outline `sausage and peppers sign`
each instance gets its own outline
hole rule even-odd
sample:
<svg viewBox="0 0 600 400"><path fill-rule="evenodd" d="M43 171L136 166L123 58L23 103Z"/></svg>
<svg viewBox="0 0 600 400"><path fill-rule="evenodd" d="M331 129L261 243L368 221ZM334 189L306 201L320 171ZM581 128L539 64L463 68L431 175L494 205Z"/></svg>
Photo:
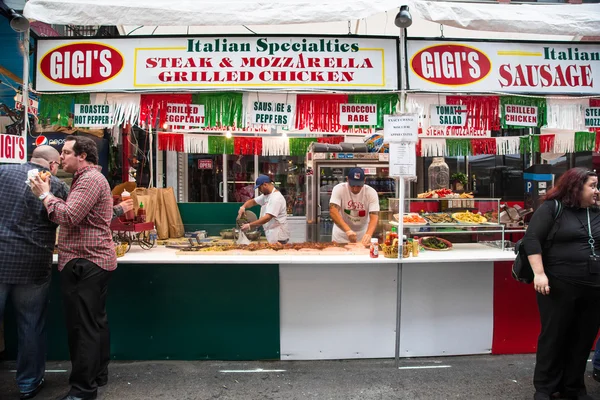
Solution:
<svg viewBox="0 0 600 400"><path fill-rule="evenodd" d="M571 42L559 43L448 41L438 41L409 39L407 44L409 63L409 87L414 90L475 92L496 91L507 93L537 93L546 94L559 93L596 94L600 93L600 44L587 44Z"/></svg>
<svg viewBox="0 0 600 400"><path fill-rule="evenodd" d="M89 91L91 85L95 90L168 89L194 88L221 89L252 88L256 89L299 88L341 89L378 91L398 90L397 58L398 38L338 37L297 37L237 36L233 37L175 37L73 40L40 39L38 43L36 86L37 91Z"/></svg>

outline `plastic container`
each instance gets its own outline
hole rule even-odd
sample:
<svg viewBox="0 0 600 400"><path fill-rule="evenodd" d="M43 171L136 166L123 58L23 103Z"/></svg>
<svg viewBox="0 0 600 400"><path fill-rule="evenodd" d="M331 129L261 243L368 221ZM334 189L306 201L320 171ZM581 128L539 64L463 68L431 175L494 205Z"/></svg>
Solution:
<svg viewBox="0 0 600 400"><path fill-rule="evenodd" d="M127 211L124 215L124 219L129 221L135 219L135 214L133 210L129 210L131 211ZM121 202L131 199L131 196L129 192L125 190L124 190L121 195Z"/></svg>
<svg viewBox="0 0 600 400"><path fill-rule="evenodd" d="M370 250L370 257L373 258L378 258L379 256L379 249L378 240L377 238L373 238L371 239Z"/></svg>
<svg viewBox="0 0 600 400"><path fill-rule="evenodd" d="M140 202L139 207L137 213L137 220L139 223L143 223L146 222L146 211L142 202Z"/></svg>

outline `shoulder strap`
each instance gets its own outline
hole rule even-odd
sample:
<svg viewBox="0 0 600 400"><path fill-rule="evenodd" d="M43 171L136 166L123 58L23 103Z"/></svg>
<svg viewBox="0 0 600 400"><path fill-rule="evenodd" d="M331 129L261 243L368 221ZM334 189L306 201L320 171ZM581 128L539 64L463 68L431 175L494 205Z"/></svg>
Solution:
<svg viewBox="0 0 600 400"><path fill-rule="evenodd" d="M555 207L554 217L554 221L556 221L560 216L562 212L562 203L556 199L554 199Z"/></svg>

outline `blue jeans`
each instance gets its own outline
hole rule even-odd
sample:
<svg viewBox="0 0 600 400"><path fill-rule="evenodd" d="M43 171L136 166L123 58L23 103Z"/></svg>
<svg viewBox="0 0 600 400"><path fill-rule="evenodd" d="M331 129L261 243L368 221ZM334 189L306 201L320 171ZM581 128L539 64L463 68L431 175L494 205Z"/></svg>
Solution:
<svg viewBox="0 0 600 400"><path fill-rule="evenodd" d="M46 319L50 282L50 278L46 283L38 284L0 284L0 320L3 320L7 299L10 294L16 317L18 341L16 382L21 393L28 393L37 387L44 376L46 357Z"/></svg>

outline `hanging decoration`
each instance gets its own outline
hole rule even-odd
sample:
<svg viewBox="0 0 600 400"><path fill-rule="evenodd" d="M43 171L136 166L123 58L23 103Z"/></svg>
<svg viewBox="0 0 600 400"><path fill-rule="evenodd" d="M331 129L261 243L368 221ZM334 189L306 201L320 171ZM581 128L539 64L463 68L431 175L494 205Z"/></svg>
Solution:
<svg viewBox="0 0 600 400"><path fill-rule="evenodd" d="M289 155L290 153L289 142L287 138L282 138L280 137L274 138L262 137L262 156L274 156Z"/></svg>
<svg viewBox="0 0 600 400"><path fill-rule="evenodd" d="M157 127L162 128L166 122L167 106L169 103L174 104L191 104L192 99L191 94L177 94L165 93L163 94L142 94L140 98L140 116L139 120L143 127L144 126Z"/></svg>
<svg viewBox="0 0 600 400"><path fill-rule="evenodd" d="M140 113L140 109L141 95L138 93L94 93L90 95L90 104L106 104L113 105L113 120L116 126L126 124L137 125Z"/></svg>
<svg viewBox="0 0 600 400"><path fill-rule="evenodd" d="M308 130L312 132L337 132L341 129L340 120L340 104L344 104L348 103L348 96L345 94L334 94L318 95L298 94L297 97L295 123L295 128L299 130Z"/></svg>
<svg viewBox="0 0 600 400"><path fill-rule="evenodd" d="M234 150L234 138L227 138L220 136L210 136L208 140L208 154L233 154Z"/></svg>
<svg viewBox="0 0 600 400"><path fill-rule="evenodd" d="M447 143L446 139L431 139L427 138L421 140L421 151L420 155L423 157L431 157L444 156L446 153Z"/></svg>
<svg viewBox="0 0 600 400"><path fill-rule="evenodd" d="M208 136L204 134L184 134L184 152L192 154L204 154L208 153Z"/></svg>
<svg viewBox="0 0 600 400"><path fill-rule="evenodd" d="M505 105L513 105L529 107L537 107L537 127L541 127L547 125L547 115L546 98L535 98L516 96L500 96L501 129L512 129L529 128L529 126L506 125L506 112Z"/></svg>
<svg viewBox="0 0 600 400"><path fill-rule="evenodd" d="M540 139L539 135L527 135L529 136L520 137L520 154L528 154L534 152L540 152Z"/></svg>
<svg viewBox="0 0 600 400"><path fill-rule="evenodd" d="M391 115L396 113L399 100L398 94L394 93L388 93L384 94L352 94L348 95L348 103L353 104L377 104L377 122L376 129L383 129L384 125L384 115Z"/></svg>
<svg viewBox="0 0 600 400"><path fill-rule="evenodd" d="M452 157L457 156L467 156L472 154L471 144L471 140L467 139L446 139L446 156Z"/></svg>
<svg viewBox="0 0 600 400"><path fill-rule="evenodd" d="M289 154L292 156L305 156L311 143L318 140L315 138L289 138Z"/></svg>
<svg viewBox="0 0 600 400"><path fill-rule="evenodd" d="M184 135L180 133L158 133L158 151L169 151L184 152Z"/></svg>
<svg viewBox="0 0 600 400"><path fill-rule="evenodd" d="M556 133L552 136L554 136L554 146L551 152L558 153L573 153L575 148L575 132L567 132L565 133ZM544 135L540 135L540 141ZM541 147L541 141L540 144Z"/></svg>
<svg viewBox="0 0 600 400"><path fill-rule="evenodd" d="M317 138L317 142L320 143L334 144L338 144L344 141L344 136L323 136L325 137L321 137Z"/></svg>
<svg viewBox="0 0 600 400"><path fill-rule="evenodd" d="M485 133L488 137L492 130L500 130L499 96L446 96L446 104L451 105L467 105L467 125L464 127L447 127L448 131L453 135L467 134L468 135Z"/></svg>
<svg viewBox="0 0 600 400"><path fill-rule="evenodd" d="M497 143L496 146L497 151L497 155L501 155L518 154L520 153L520 137L516 136L510 137L499 137L495 138Z"/></svg>
<svg viewBox="0 0 600 400"><path fill-rule="evenodd" d="M555 153L554 149L555 135L538 135L540 136L536 136L539 140L539 151L542 153Z"/></svg>
<svg viewBox="0 0 600 400"><path fill-rule="evenodd" d="M234 137L234 150L233 154L238 155L262 155L262 138L258 137Z"/></svg>
<svg viewBox="0 0 600 400"><path fill-rule="evenodd" d="M419 118L419 126L418 134L424 136L430 136L441 135L445 136L446 127L436 127L431 125L431 116L430 112L431 106L446 103L446 96L438 94L433 95L431 94L409 94L407 97L407 108L409 113L417 113Z"/></svg>
<svg viewBox="0 0 600 400"><path fill-rule="evenodd" d="M81 93L79 94L42 94L40 98L40 106L38 114L39 120L41 125L56 125L65 127L69 126L73 126L72 116L74 112L74 104L90 104L90 93Z"/></svg>
<svg viewBox="0 0 600 400"><path fill-rule="evenodd" d="M574 131L582 131L586 130L584 116L584 108L589 107L589 99L577 99L573 98L565 99L557 99L547 98L547 107L548 113L547 124L548 128L563 129Z"/></svg>
<svg viewBox="0 0 600 400"><path fill-rule="evenodd" d="M574 137L574 152L578 152L595 151L596 133L592 132L584 131L579 132L575 132Z"/></svg>
<svg viewBox="0 0 600 400"><path fill-rule="evenodd" d="M242 129L243 125L243 93L222 92L220 93L196 93L192 95L192 104L204 104L205 116L205 127L236 128Z"/></svg>
<svg viewBox="0 0 600 400"><path fill-rule="evenodd" d="M497 151L497 142L495 138L484 138L480 139L471 139L471 143L472 155L496 155Z"/></svg>

